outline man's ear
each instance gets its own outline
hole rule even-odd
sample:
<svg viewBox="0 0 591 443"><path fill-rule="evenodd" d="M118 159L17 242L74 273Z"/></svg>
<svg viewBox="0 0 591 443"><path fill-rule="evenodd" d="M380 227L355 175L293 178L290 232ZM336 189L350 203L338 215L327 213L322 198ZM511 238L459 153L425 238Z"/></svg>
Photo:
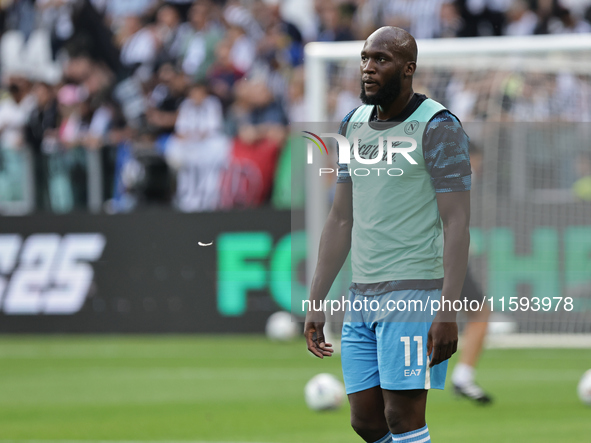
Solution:
<svg viewBox="0 0 591 443"><path fill-rule="evenodd" d="M406 63L404 71L405 76L413 76L416 69L416 62L412 61L410 61Z"/></svg>

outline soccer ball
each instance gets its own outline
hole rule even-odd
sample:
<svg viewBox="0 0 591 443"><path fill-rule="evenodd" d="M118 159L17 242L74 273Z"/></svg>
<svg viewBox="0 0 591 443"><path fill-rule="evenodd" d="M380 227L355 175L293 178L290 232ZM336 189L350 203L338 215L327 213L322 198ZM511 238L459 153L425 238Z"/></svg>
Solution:
<svg viewBox="0 0 591 443"><path fill-rule="evenodd" d="M343 404L345 397L345 390L342 382L332 375L327 373L321 373L309 380L305 387L305 400L308 407L313 410L317 411L337 409Z"/></svg>
<svg viewBox="0 0 591 443"><path fill-rule="evenodd" d="M289 341L298 336L300 332L298 323L293 320L290 313L283 311L279 311L270 316L267 321L265 331L268 338L274 341Z"/></svg>
<svg viewBox="0 0 591 443"><path fill-rule="evenodd" d="M583 375L578 385L577 392L578 390L578 395L581 401L586 405L591 406L591 369L588 369Z"/></svg>

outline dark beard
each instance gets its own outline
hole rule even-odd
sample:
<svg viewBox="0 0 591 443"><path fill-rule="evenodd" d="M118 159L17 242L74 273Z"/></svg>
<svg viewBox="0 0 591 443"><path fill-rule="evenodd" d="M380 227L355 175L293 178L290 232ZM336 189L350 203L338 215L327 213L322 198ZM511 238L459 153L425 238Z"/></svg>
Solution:
<svg viewBox="0 0 591 443"><path fill-rule="evenodd" d="M370 105L385 106L395 101L399 96L401 92L401 78L399 73L396 73L389 82L382 86L374 95L370 96L367 95L364 87L364 84L361 80L361 92L359 96L363 104Z"/></svg>

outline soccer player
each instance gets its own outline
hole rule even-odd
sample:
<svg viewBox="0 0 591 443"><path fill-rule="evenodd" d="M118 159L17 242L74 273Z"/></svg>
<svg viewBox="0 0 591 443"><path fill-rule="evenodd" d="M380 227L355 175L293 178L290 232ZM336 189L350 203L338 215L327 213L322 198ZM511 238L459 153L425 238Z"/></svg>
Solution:
<svg viewBox="0 0 591 443"><path fill-rule="evenodd" d="M485 338L487 333L488 321L490 315L490 311L486 302L482 310L474 311L470 310L466 311L468 322L463 332L463 343L461 353L452 373L451 378L455 393L460 396L465 397L479 404L485 405L492 402L492 397L484 391L475 381L476 366L482 352ZM468 270L464 283L460 297L461 300L467 300L468 306L473 299L481 303L484 297L482 292Z"/></svg>
<svg viewBox="0 0 591 443"><path fill-rule="evenodd" d="M405 311L400 305L417 300L423 302L459 299L466 270L469 244L469 211L470 168L467 137L458 119L437 102L413 91L412 82L416 68L417 48L414 38L401 28L382 27L368 37L361 53L361 100L365 104L347 114L339 131L350 141L359 140L359 156L365 161L382 156L378 164L366 165L352 154L350 164L341 164L333 204L321 236L318 262L311 287L310 299L311 307L323 300L350 251L353 281L348 295L352 306L375 301L383 307L375 311L348 309L343 326L341 346L343 373L351 408L351 425L365 442L429 442L430 438L425 419L427 393L430 388L443 389L448 360L457 348L458 331L453 310L448 307L437 311L435 318L417 308ZM326 315L311 308L307 313L304 333L309 351L321 359L332 355L332 345L325 342L323 330ZM379 149L380 138L385 142L390 136L395 153ZM357 167L382 168L366 176Z"/></svg>

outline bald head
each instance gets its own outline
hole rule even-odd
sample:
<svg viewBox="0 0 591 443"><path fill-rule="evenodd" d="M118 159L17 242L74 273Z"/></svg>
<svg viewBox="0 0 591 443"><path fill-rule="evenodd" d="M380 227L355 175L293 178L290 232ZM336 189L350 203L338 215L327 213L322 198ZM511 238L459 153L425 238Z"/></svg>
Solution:
<svg viewBox="0 0 591 443"><path fill-rule="evenodd" d="M394 54L400 56L403 62L416 62L418 52L416 42L413 36L402 28L390 26L385 26L380 28L370 35L365 42L365 46L380 46Z"/></svg>
<svg viewBox="0 0 591 443"><path fill-rule="evenodd" d="M379 106L378 117L382 119L397 115L409 101L413 94L412 85L413 76L416 69L417 47L415 39L406 31L400 28L388 26L379 29L368 37L360 54L361 88L360 98L364 104Z"/></svg>

